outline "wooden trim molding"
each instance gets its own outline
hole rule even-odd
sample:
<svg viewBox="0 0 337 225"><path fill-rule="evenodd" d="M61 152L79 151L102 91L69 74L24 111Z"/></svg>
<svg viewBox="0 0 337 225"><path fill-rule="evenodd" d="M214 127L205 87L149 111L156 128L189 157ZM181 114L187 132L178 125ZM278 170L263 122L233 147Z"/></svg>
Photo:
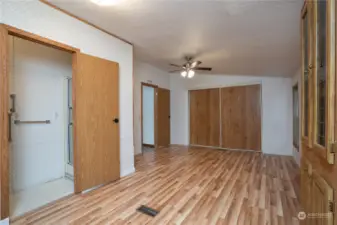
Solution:
<svg viewBox="0 0 337 225"><path fill-rule="evenodd" d="M144 86L153 87L154 88L158 88L158 85L156 85L144 82L141 82L141 85Z"/></svg>
<svg viewBox="0 0 337 225"><path fill-rule="evenodd" d="M141 82L141 114L140 112L141 120L141 142L142 146L144 145L143 140L143 86L146 86L154 88L154 121L155 119L154 128L154 136L155 134L154 141L154 148L156 145L157 141L157 137L156 135L157 131L156 127L157 110L157 100L156 95L157 97L157 91L158 85L151 84L143 82Z"/></svg>
<svg viewBox="0 0 337 225"><path fill-rule="evenodd" d="M8 55L8 32L5 26L0 24L0 219L2 220L9 217L9 152L8 129L8 108L9 86L9 81L8 76L9 72L8 62L9 64Z"/></svg>
<svg viewBox="0 0 337 225"><path fill-rule="evenodd" d="M9 210L10 206L9 195L9 152L8 129L8 125L9 121L8 114L9 103L8 99L9 95L9 80L8 76L9 72L9 62L8 57L9 53L8 48L8 39L10 35L57 49L73 53L73 72L72 70L73 79L76 79L76 69L77 61L76 63L77 56L80 50L71 46L51 40L17 28L4 24L0 23L0 221L9 217ZM74 125L74 156L77 155L76 134L76 122ZM74 168L74 179L75 190L77 190L77 183L76 179L77 175ZM75 114L76 108L75 93L73 96L73 108ZM75 157L74 157L74 167L78 166Z"/></svg>
<svg viewBox="0 0 337 225"><path fill-rule="evenodd" d="M63 13L67 14L67 15L76 19L84 23L101 31L107 34L124 42L133 46L133 44L125 39L118 36L96 25L90 22L75 15L51 3L46 0L38 0L41 2L57 10L62 12Z"/></svg>
<svg viewBox="0 0 337 225"><path fill-rule="evenodd" d="M4 24L0 24L3 25L7 30L9 35L11 35L17 37L34 42L40 44L46 45L46 46L50 47L69 52L73 53L74 52L79 52L79 49L78 49L62 43L48 39L32 33L16 28L9 25Z"/></svg>

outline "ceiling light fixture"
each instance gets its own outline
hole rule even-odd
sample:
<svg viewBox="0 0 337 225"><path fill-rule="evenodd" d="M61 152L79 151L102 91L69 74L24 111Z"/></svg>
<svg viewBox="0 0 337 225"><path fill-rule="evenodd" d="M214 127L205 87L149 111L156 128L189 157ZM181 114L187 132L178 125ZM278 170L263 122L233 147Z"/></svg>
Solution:
<svg viewBox="0 0 337 225"><path fill-rule="evenodd" d="M185 78L187 75L187 71L182 71L181 74L181 76Z"/></svg>
<svg viewBox="0 0 337 225"><path fill-rule="evenodd" d="M191 70L189 70L188 73L187 77L189 78L193 78L195 74L195 71Z"/></svg>
<svg viewBox="0 0 337 225"><path fill-rule="evenodd" d="M122 0L92 0L90 1L98 5L103 6L108 6L115 5L119 4Z"/></svg>

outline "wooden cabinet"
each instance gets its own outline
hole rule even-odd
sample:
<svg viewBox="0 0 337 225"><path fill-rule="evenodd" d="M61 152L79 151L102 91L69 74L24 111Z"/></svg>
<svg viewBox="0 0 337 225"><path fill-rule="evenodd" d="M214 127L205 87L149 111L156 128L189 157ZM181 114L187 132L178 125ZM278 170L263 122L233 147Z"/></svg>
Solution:
<svg viewBox="0 0 337 225"><path fill-rule="evenodd" d="M335 0L307 0L304 4L301 15L302 45L302 108L302 133L301 143L302 149L301 172L301 204L303 209L307 214L307 218L301 222L301 224L320 225L337 225L337 220L335 214L335 200L337 185L337 167L335 163L335 152L337 136L336 127L337 104L336 103L336 70L335 66L336 62L336 43L335 38L336 34L335 13L336 9Z"/></svg>
<svg viewBox="0 0 337 225"><path fill-rule="evenodd" d="M302 204L303 210L306 212L310 212L311 200L310 198L311 194L311 189L310 189L312 185L311 186L312 180L311 178L312 174L312 169L311 164L310 164L306 161L303 160L302 162L301 171L301 193L300 200Z"/></svg>
<svg viewBox="0 0 337 225"><path fill-rule="evenodd" d="M314 171L312 175L312 180L310 185L310 200L309 209L310 214L308 214L308 219L311 223L311 225L333 225L333 213L334 209L333 200L333 190L329 184L319 175Z"/></svg>

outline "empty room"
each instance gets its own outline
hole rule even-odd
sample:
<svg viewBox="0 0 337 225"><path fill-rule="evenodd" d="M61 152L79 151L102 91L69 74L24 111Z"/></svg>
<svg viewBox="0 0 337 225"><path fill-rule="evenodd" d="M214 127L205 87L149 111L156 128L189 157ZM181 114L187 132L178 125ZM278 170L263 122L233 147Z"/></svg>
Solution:
<svg viewBox="0 0 337 225"><path fill-rule="evenodd" d="M148 1L134 0L2 0L0 7L0 225L51 224L118 224L277 225L337 225L336 209L337 169L335 155L337 149L336 0L243 0Z"/></svg>

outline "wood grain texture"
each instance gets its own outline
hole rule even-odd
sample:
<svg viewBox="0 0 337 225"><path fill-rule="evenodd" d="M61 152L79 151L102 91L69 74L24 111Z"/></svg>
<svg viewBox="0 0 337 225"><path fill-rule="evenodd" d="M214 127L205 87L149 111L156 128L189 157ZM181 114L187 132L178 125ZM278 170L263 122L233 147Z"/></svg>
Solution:
<svg viewBox="0 0 337 225"><path fill-rule="evenodd" d="M10 68L8 64L9 62L8 58L9 54L8 46L9 42L8 37L8 32L4 25L0 25L0 156L1 160L0 167L0 219L6 219L9 215L9 153L8 130L8 113L9 84L9 68Z"/></svg>
<svg viewBox="0 0 337 225"><path fill-rule="evenodd" d="M324 146L319 144L317 139L318 131L318 113L319 109L318 104L318 71L319 67L317 60L313 59L312 80L312 84L310 88L312 88L312 96L309 96L309 100L312 112L312 118L309 123L311 127L312 131L311 145L314 151L322 157L326 159L330 164L334 164L334 154L330 153L331 149L331 140L334 140L335 124L334 125L335 95L335 66L334 62L335 58L335 49L331 46L335 46L335 34L335 26L329 26L335 19L334 5L335 1L327 0L327 18L326 35L326 64L326 86L324 95L326 96L326 101L324 105L325 109L324 122L325 120L325 141ZM317 0L310 3L314 12L310 15L313 21L312 26L311 24L313 30L317 30L318 26L316 22L318 17L317 12L318 9ZM320 43L316 33L311 33L312 44L314 47L311 54L318 59L318 50Z"/></svg>
<svg viewBox="0 0 337 225"><path fill-rule="evenodd" d="M74 116L76 139L76 150L75 154L76 162L75 166L76 192L83 191L93 187L113 181L120 177L119 128L119 123L113 123L114 118L119 118L119 93L118 64L107 60L83 54L79 54L77 60L77 76L75 80L76 111Z"/></svg>
<svg viewBox="0 0 337 225"><path fill-rule="evenodd" d="M71 53L79 51L79 49L75 48L70 46L53 40L25 31L9 25L3 24L6 28L8 30L8 34L17 37L27 40L37 43L45 45L49 47L55 48L61 50L71 52Z"/></svg>
<svg viewBox="0 0 337 225"><path fill-rule="evenodd" d="M220 145L220 89L191 90L189 93L189 100L190 122L190 145L197 145L219 147Z"/></svg>
<svg viewBox="0 0 337 225"><path fill-rule="evenodd" d="M157 88L157 101L155 101L155 108L158 112L154 115L158 117L155 119L156 127L155 131L156 135L155 137L156 141L156 146L169 146L170 144L170 90L165 89L161 88Z"/></svg>
<svg viewBox="0 0 337 225"><path fill-rule="evenodd" d="M248 86L242 86L221 88L221 129L222 143L221 147L232 149L240 149L261 151L261 85L250 85Z"/></svg>
<svg viewBox="0 0 337 225"><path fill-rule="evenodd" d="M214 224L235 225L298 225L297 214L300 209L294 188L299 169L291 157L260 155L260 153L217 150L202 148L172 147L170 148L160 148L155 151L147 151L136 157L136 173L86 194L76 195L50 205L17 219L11 223L15 225L28 224L140 224L191 224L210 225ZM135 211L142 203L160 211L156 217L153 218Z"/></svg>
<svg viewBox="0 0 337 225"><path fill-rule="evenodd" d="M329 215L329 201L333 201L333 189L327 184L325 180L320 177L319 175L314 172L313 171L313 175L311 189L312 192L310 196L312 197L311 200L311 205L310 203L311 209L309 212L321 213L321 216L310 218L308 218L308 221L310 221L312 225L333 225L333 216Z"/></svg>
<svg viewBox="0 0 337 225"><path fill-rule="evenodd" d="M337 166L335 162L336 154L329 153L331 141L337 140L336 127L337 110L336 105L336 94L335 53L335 49L330 46L336 46L335 41L336 28L335 19L335 14L336 8L335 1L331 0L327 0L327 25L326 42L328 51L326 55L327 63L327 88L326 92L327 100L327 109L325 119L327 124L326 129L327 140L326 141L327 147L323 147L316 144L317 124L317 106L316 102L317 84L316 80L317 76L317 54L316 47L318 39L316 30L317 28L317 17L316 13L317 5L317 1L305 1L302 13L302 31L303 29L303 20L304 16L309 17L309 49L308 53L309 63L313 64L313 69L309 71L309 117L307 122L302 115L302 122L303 128L306 124L309 128L309 133L307 138L302 131L302 147L301 172L309 165L311 171L309 175L302 172L302 176L301 180L307 180L301 187L301 191L304 196L300 201L306 212L327 212L328 198L330 198L334 203L337 195ZM318 218L306 223L311 225L322 224L337 224L336 210L331 218L318 220ZM302 83L304 82L304 47L302 42ZM304 88L302 91L302 109L304 106ZM302 33L302 41L303 43L303 31Z"/></svg>

